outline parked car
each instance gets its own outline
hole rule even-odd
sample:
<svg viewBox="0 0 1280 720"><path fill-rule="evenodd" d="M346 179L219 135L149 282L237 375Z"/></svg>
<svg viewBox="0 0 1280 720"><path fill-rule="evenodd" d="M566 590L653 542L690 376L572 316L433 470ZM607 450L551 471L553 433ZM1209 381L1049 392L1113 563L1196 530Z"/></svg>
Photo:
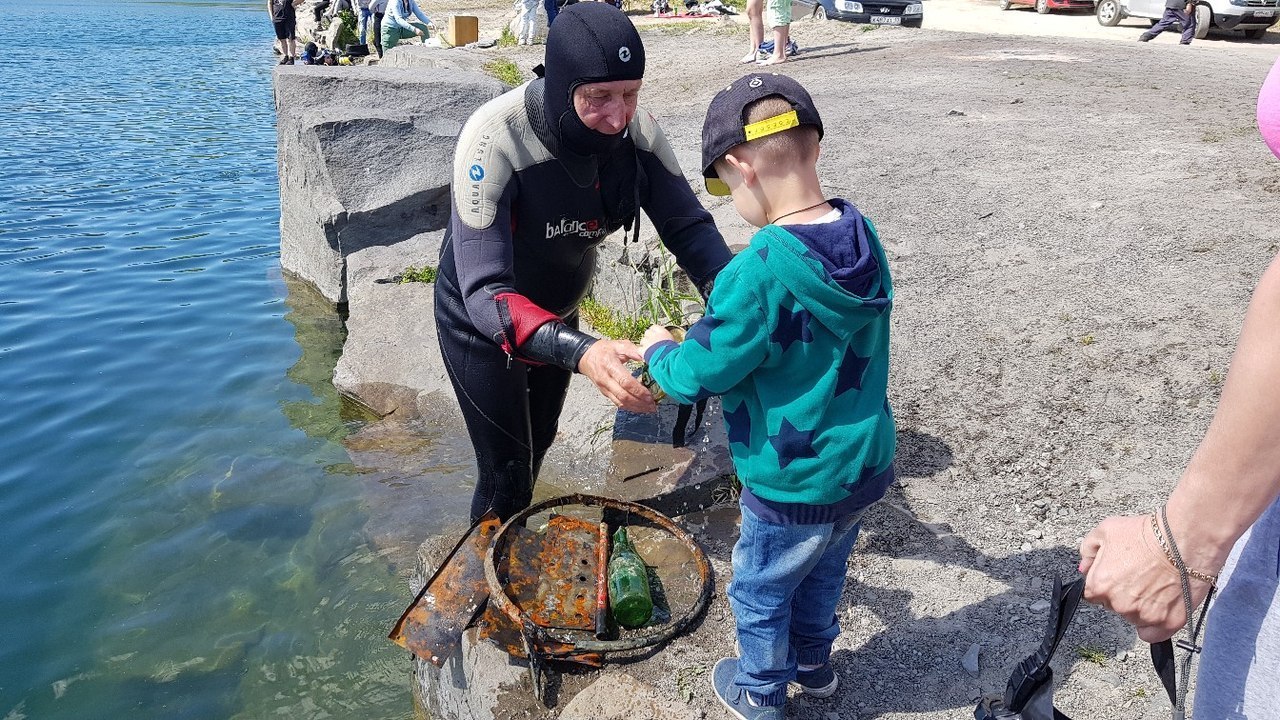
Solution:
<svg viewBox="0 0 1280 720"><path fill-rule="evenodd" d="M1280 0L1198 0L1196 7L1196 25L1195 38L1203 39L1212 27L1227 30L1242 30L1248 39L1258 39L1280 19ZM1116 26L1123 18L1132 17L1150 19L1153 25L1162 17L1165 9L1163 0L1098 0L1096 15L1098 22L1105 26Z"/></svg>
<svg viewBox="0 0 1280 720"><path fill-rule="evenodd" d="M1080 9L1094 10L1095 0L1000 0L1000 10L1008 10L1015 5L1033 6L1037 13L1044 14L1051 10Z"/></svg>
<svg viewBox="0 0 1280 720"><path fill-rule="evenodd" d="M923 19L923 2L916 0L817 0L812 12L812 17L816 20L836 19L850 22L883 25L901 25L913 27L921 27Z"/></svg>

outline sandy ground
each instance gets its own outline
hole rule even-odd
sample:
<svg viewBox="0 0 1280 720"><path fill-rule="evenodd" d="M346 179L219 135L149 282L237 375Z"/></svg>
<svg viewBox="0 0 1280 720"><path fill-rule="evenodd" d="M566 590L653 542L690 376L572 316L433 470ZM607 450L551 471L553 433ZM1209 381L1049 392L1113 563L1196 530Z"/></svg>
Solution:
<svg viewBox="0 0 1280 720"><path fill-rule="evenodd" d="M827 124L820 169L831 193L853 200L880 228L896 280L890 396L900 424L900 484L867 520L839 612L844 629L833 657L843 689L830 701L793 700L789 718L970 718L975 696L1002 689L1012 667L1038 643L1047 617L1034 603L1047 596L1052 576L1074 574L1077 542L1099 519L1118 511L1150 511L1170 488L1209 421L1253 283L1277 249L1275 218L1280 206L1280 165L1259 141L1254 123L1254 98L1274 56L1275 40L1218 39L1191 45L1132 42L1142 24L1102 29L1091 16L1038 15L965 0L928 0L924 30L801 22L792 27L804 52L782 68L810 88ZM702 114L712 92L750 69L732 63L745 49L745 29L733 23L668 21L644 28L649 65L641 103L659 118L688 175L694 176ZM1086 607L1058 653L1059 707L1076 718L1167 718L1144 648L1126 624ZM711 664L732 652L732 617L721 591L699 628L629 671L712 718L723 716L705 680ZM723 592L735 530L732 510L685 518L711 553ZM721 200L704 197L731 241L744 242L750 231ZM540 60L540 48L508 48L502 52L525 68ZM982 650L977 676L962 670L961 659L974 643ZM497 24L506 6L483 19ZM982 35L940 28L983 29Z"/></svg>

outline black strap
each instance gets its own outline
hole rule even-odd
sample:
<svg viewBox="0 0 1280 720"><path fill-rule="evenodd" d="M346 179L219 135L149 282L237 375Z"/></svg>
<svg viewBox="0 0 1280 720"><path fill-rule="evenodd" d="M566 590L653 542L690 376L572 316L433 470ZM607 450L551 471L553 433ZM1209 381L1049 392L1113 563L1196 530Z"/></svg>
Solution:
<svg viewBox="0 0 1280 720"><path fill-rule="evenodd" d="M684 447L686 443L686 429L690 416L696 407L696 414L692 432L696 432L702 423L707 400L705 398L692 405L679 405L672 437L672 446L676 448Z"/></svg>
<svg viewBox="0 0 1280 720"><path fill-rule="evenodd" d="M1172 640L1168 639L1155 643L1150 646L1150 653L1155 670L1161 682L1169 697L1171 705L1176 705L1176 679L1175 658Z"/></svg>
<svg viewBox="0 0 1280 720"><path fill-rule="evenodd" d="M990 695L982 698L974 713L976 720L1063 720L1071 719L1052 705L1053 674L1050 663L1075 614L1083 595L1085 581L1082 576L1064 586L1059 578L1055 576L1049 622L1042 645L1015 668L1003 696ZM1151 645L1151 655L1155 671L1175 708L1174 717L1179 718L1174 645L1170 639Z"/></svg>

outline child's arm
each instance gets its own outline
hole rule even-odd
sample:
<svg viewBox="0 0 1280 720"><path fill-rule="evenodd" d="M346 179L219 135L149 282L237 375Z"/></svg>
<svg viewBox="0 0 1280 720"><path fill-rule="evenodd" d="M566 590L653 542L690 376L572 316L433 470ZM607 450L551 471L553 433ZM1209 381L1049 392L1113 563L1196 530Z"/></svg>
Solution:
<svg viewBox="0 0 1280 720"><path fill-rule="evenodd" d="M716 285L709 300L707 315L690 328L683 343L676 344L664 330L651 328L642 347L652 377L672 399L686 404L726 392L738 384L762 363L769 351L769 330L762 306L745 280L734 276Z"/></svg>

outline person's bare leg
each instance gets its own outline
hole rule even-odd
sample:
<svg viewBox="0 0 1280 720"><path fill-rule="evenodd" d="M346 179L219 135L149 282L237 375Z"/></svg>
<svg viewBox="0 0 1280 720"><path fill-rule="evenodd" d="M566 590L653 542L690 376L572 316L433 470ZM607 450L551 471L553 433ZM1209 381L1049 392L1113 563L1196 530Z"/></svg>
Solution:
<svg viewBox="0 0 1280 720"><path fill-rule="evenodd" d="M789 25L784 25L773 28L774 40L774 52L770 57L760 62L763 65L771 65L781 63L786 61L786 48L789 41Z"/></svg>
<svg viewBox="0 0 1280 720"><path fill-rule="evenodd" d="M296 44L296 38L289 38L287 41L288 56L293 60L297 60L298 56Z"/></svg>
<svg viewBox="0 0 1280 720"><path fill-rule="evenodd" d="M744 64L756 62L758 48L763 42L764 35L763 20L763 12L764 0L747 0L746 11L749 22L749 32L751 45L749 53L739 61Z"/></svg>

